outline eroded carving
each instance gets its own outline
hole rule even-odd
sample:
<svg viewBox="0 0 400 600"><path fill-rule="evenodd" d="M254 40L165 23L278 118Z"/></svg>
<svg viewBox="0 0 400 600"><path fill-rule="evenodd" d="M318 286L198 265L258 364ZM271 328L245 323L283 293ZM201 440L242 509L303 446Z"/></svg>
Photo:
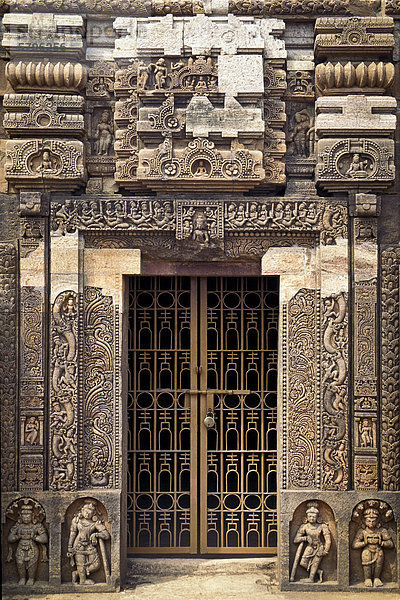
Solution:
<svg viewBox="0 0 400 600"><path fill-rule="evenodd" d="M36 94L5 94L3 104L8 110L12 110L15 112L8 112L4 115L3 126L13 134L21 130L24 132L27 130L44 130L47 132L63 132L64 130L73 131L79 133L83 131L84 127L83 116L75 113L82 111L84 101L82 97L70 95ZM59 112L63 108L66 112Z"/></svg>
<svg viewBox="0 0 400 600"><path fill-rule="evenodd" d="M318 574L318 582L323 582L323 570L319 568L324 556L328 555L331 547L331 534L328 524L321 522L319 515L319 507L318 502L308 502L305 514L305 522L300 527L295 535L294 542L298 547L292 568L290 578L292 582L296 580L296 572L299 565L305 569L309 574L307 581L311 583L315 583L315 578Z"/></svg>
<svg viewBox="0 0 400 600"><path fill-rule="evenodd" d="M50 488L57 490L75 490L77 485L77 394L78 372L77 352L78 338L78 317L77 296L76 292L68 291L61 293L54 302L52 313L52 333L51 356L52 369L51 378L51 403L50 426L51 451L50 456Z"/></svg>
<svg viewBox="0 0 400 600"><path fill-rule="evenodd" d="M16 418L17 396L17 375L16 371L17 357L17 317L16 313L17 293L17 253L14 244L2 243L0 248L0 341L2 352L2 357L0 361L0 391L2 413L1 418L1 463L2 485L3 491L11 491L17 489L16 468Z"/></svg>
<svg viewBox="0 0 400 600"><path fill-rule="evenodd" d="M83 154L83 142L68 140L48 140L30 139L28 140L12 140L6 142L7 161L5 166L6 178L17 187L24 186L29 182L30 186L43 188L43 180L54 189L70 189L81 184L84 179Z"/></svg>
<svg viewBox="0 0 400 600"><path fill-rule="evenodd" d="M32 586L35 581L38 569L39 563L48 561L47 554L48 535L44 525L45 513L41 505L37 502L29 498L22 498L15 501L7 508L6 517L16 522L9 531L7 539L10 545L8 555L6 559L8 563L15 560L19 578L18 584ZM13 558L13 549L15 543L15 555Z"/></svg>
<svg viewBox="0 0 400 600"><path fill-rule="evenodd" d="M394 541L388 529L383 525L393 521L393 513L388 504L385 502L377 500L367 500L362 502L353 510L352 517L352 521L358 524L359 528L351 543L354 550L361 550L361 562L365 587L383 587L382 574L385 558L385 550L394 548Z"/></svg>
<svg viewBox="0 0 400 600"><path fill-rule="evenodd" d="M111 296L104 296L98 288L86 287L84 291L84 352L83 356L84 368L84 380L83 387L85 396L83 418L83 487L113 487L115 480L114 474L118 471L118 447L117 438L118 434L115 424L116 412L114 395L116 386L114 376L115 348L115 311Z"/></svg>
<svg viewBox="0 0 400 600"><path fill-rule="evenodd" d="M86 89L86 97L89 99L96 99L100 98L109 99L114 91L114 82L115 68L114 63L105 61L98 61L88 70L88 79Z"/></svg>
<svg viewBox="0 0 400 600"><path fill-rule="evenodd" d="M400 283L399 279L400 249L397 245L383 250L382 255L382 323L381 327L382 345L381 359L382 363L381 371L382 383L381 432L381 455L382 481L383 489L395 491L400 489L400 404L399 400L400 390L400 375L398 367L398 359L400 347L400 331L398 318L400 307L399 301Z"/></svg>
<svg viewBox="0 0 400 600"><path fill-rule="evenodd" d="M319 408L319 387L315 375L315 362L319 353L318 332L319 319L318 310L318 293L314 290L301 289L288 304L288 325L287 338L288 342L287 421L288 440L287 459L288 488L296 488L317 487L318 477L318 468L317 464L319 447L317 416Z"/></svg>
<svg viewBox="0 0 400 600"><path fill-rule="evenodd" d="M347 294L341 293L323 299L322 332L323 345L321 358L323 403L322 408L322 450L323 489L346 489L348 480L348 394L347 390L348 370L348 335Z"/></svg>
<svg viewBox="0 0 400 600"><path fill-rule="evenodd" d="M105 542L111 537L105 522L98 510L97 502L92 499L84 499L80 508L73 517L70 527L68 543L67 556L70 560L72 571L72 582L81 585L92 585L96 582L88 576L98 571L102 566L107 582L110 575L110 564Z"/></svg>

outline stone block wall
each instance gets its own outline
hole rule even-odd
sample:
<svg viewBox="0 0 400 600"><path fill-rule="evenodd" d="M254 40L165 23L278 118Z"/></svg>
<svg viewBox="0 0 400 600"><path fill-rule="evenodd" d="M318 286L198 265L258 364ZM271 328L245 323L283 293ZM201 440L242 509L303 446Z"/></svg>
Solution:
<svg viewBox="0 0 400 600"><path fill-rule="evenodd" d="M291 590L323 590L398 590L400 534L400 390L399 369L400 219L396 173L398 154L397 100L399 96L398 1L369 0L362 3L243 0L114 1L64 0L61 7L51 0L0 0L3 30L0 81L3 104L0 189L1 367L2 514L5 586L19 592L35 579L35 589L46 591L116 590L123 579L126 554L126 275L142 274L149 263L161 272L175 272L183 265L216 264L280 277L279 400L279 538L280 586ZM78 533L93 534L89 573L84 571ZM19 560L26 538L34 557L28 569Z"/></svg>

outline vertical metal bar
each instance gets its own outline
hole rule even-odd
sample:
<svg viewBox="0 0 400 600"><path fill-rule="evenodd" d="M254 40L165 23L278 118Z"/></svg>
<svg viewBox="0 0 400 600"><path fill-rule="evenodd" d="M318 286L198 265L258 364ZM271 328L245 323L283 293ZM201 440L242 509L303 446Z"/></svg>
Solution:
<svg viewBox="0 0 400 600"><path fill-rule="evenodd" d="M206 411L209 408L206 406L207 394L199 394L199 400L200 454L200 520L200 551L204 553L207 549L207 532L208 528L207 509L207 471L208 467L207 452L207 430L203 423ZM207 321L208 317L207 304L207 278L200 278L200 312L199 316L200 354L199 358L200 376L200 390L207 390Z"/></svg>
<svg viewBox="0 0 400 600"><path fill-rule="evenodd" d="M198 543L198 524L197 520L198 510L198 430L199 426L198 421L198 403L196 394L190 394L190 494L190 553L197 553ZM197 389L197 383L198 375L197 371L198 361L198 339L197 335L198 331L198 283L197 278L192 277L191 282L190 322L191 328L190 338L191 360L191 373L190 377L191 381L191 389Z"/></svg>

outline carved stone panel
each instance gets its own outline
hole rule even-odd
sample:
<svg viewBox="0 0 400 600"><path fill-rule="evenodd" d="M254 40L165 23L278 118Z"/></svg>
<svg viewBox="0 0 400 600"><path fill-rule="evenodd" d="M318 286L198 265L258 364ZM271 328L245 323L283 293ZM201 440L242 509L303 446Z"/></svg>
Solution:
<svg viewBox="0 0 400 600"><path fill-rule="evenodd" d="M108 583L111 572L116 567L111 562L110 544L111 540L111 528L106 509L101 502L90 497L77 499L68 507L62 527L62 545L61 550L62 572L62 581L75 583L78 589L85 589L88 585L93 592L97 583ZM81 540L85 540L84 545Z"/></svg>
<svg viewBox="0 0 400 600"><path fill-rule="evenodd" d="M349 528L349 537L350 555L349 559L350 569L350 584L362 587L366 589L373 588L383 588L396 586L398 579L397 571L398 567L397 538L397 527L391 507L384 501L372 499L361 502L354 508Z"/></svg>
<svg viewBox="0 0 400 600"><path fill-rule="evenodd" d="M355 185L359 189L385 189L393 183L395 174L394 159L394 141L386 139L348 138L344 139L323 139L318 141L317 146L318 162L316 168L316 181L323 189L331 191L340 191Z"/></svg>
<svg viewBox="0 0 400 600"><path fill-rule="evenodd" d="M83 150L83 143L79 141L52 139L41 140L37 139L28 139L26 140L9 140L6 144L7 159L5 166L6 179L16 187L43 188L43 182L46 182L46 189L61 190L70 190L81 186L84 180Z"/></svg>
<svg viewBox="0 0 400 600"><path fill-rule="evenodd" d="M50 474L49 485L50 489L69 491L77 489L77 432L78 410L78 300L76 292L66 291L58 295L53 305L52 312L51 335L51 401L50 424Z"/></svg>
<svg viewBox="0 0 400 600"><path fill-rule="evenodd" d="M399 491L400 487L400 377L398 366L398 360L400 348L400 336L399 317L400 305L399 301L400 287L400 247L394 246L382 250L382 319L381 328L382 344L381 359L382 363L381 370L382 389L381 424L381 452L382 484L384 490Z"/></svg>
<svg viewBox="0 0 400 600"><path fill-rule="evenodd" d="M337 535L335 518L332 509L323 501L312 500L304 502L297 507L290 523L290 581L294 583L314 584L317 588L319 582L333 582L337 580Z"/></svg>
<svg viewBox="0 0 400 600"><path fill-rule="evenodd" d="M117 313L110 296L104 296L99 288L85 287L83 299L84 316L83 321L83 370L84 374L83 389L82 439L81 443L82 463L81 483L83 488L104 487L118 487L119 459L120 453L118 440L119 436L118 415L118 381L116 360L117 354Z"/></svg>
<svg viewBox="0 0 400 600"><path fill-rule="evenodd" d="M2 486L3 491L17 490L17 467L16 444L17 432L16 428L17 414L17 374L16 370L17 358L17 270L18 266L16 249L14 244L2 243L0 247L0 342L2 357L0 364L1 419L1 464Z"/></svg>
<svg viewBox="0 0 400 600"><path fill-rule="evenodd" d="M5 582L9 584L25 586L25 593L37 582L49 581L48 554L47 549L49 540L44 509L38 502L30 498L22 497L11 503L5 511L6 521L3 530L3 550L2 554L4 558L2 574Z"/></svg>
<svg viewBox="0 0 400 600"><path fill-rule="evenodd" d="M349 473L348 402L348 299L346 293L340 293L323 299L323 306L321 331L322 343L321 353L322 419L322 489L347 489Z"/></svg>
<svg viewBox="0 0 400 600"><path fill-rule="evenodd" d="M319 469L320 465L319 452L320 447L318 413L320 409L318 357L320 344L318 335L319 321L319 299L317 290L302 289L289 302L284 314L284 329L286 333L287 345L284 349L283 366L284 389L283 396L284 431L283 436L287 441L287 447L283 449L287 457L283 486L289 488L319 488Z"/></svg>

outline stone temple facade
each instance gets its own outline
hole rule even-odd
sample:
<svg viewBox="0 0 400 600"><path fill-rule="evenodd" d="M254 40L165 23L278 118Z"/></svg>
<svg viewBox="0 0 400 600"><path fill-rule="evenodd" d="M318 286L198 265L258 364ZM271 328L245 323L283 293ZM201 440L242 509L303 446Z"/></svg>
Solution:
<svg viewBox="0 0 400 600"><path fill-rule="evenodd" d="M120 588L129 556L220 556L277 554L281 590L400 590L400 218L396 110L400 91L399 0L252 0L0 0L2 27L0 86L2 91L0 297L3 586L9 591L106 591Z"/></svg>

